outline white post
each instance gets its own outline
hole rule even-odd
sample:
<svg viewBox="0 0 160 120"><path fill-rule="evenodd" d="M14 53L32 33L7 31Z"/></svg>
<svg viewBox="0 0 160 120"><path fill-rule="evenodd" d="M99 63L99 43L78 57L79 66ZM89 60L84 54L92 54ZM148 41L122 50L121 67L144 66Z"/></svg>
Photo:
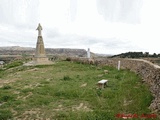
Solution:
<svg viewBox="0 0 160 120"><path fill-rule="evenodd" d="M87 58L90 59L90 49L88 48L87 54Z"/></svg>
<svg viewBox="0 0 160 120"><path fill-rule="evenodd" d="M120 65L121 61L118 61L118 70L120 70Z"/></svg>

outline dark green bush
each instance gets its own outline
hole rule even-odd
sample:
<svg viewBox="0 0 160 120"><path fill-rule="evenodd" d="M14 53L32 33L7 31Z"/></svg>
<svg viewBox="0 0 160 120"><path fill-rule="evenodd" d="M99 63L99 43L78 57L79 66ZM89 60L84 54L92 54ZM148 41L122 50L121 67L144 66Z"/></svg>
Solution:
<svg viewBox="0 0 160 120"><path fill-rule="evenodd" d="M63 78L64 81L67 81L72 79L67 75L66 74Z"/></svg>
<svg viewBox="0 0 160 120"><path fill-rule="evenodd" d="M69 58L66 58L66 61L71 61L71 58L67 57Z"/></svg>

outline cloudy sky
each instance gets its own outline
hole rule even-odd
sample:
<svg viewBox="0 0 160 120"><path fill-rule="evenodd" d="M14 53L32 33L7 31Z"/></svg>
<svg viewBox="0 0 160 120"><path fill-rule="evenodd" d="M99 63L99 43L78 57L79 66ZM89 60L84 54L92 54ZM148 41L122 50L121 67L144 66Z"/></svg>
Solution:
<svg viewBox="0 0 160 120"><path fill-rule="evenodd" d="M138 51L154 53L160 53L159 41L160 39L160 13L159 15L160 7L160 0L0 0L0 46L14 46L35 47L38 32L35 30L40 22L43 28L42 33L45 45L45 47L56 48L80 48L85 49L90 48L92 52L98 53L109 54L118 54L123 52L134 51Z"/></svg>

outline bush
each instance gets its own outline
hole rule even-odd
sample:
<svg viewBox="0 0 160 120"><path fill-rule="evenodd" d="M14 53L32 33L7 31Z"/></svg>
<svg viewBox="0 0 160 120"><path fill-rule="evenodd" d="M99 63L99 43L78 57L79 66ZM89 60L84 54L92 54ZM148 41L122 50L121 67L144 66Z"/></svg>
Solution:
<svg viewBox="0 0 160 120"><path fill-rule="evenodd" d="M64 79L62 80L67 81L72 79L67 75L62 78Z"/></svg>
<svg viewBox="0 0 160 120"><path fill-rule="evenodd" d="M66 58L66 61L71 61L71 58L67 57L69 58Z"/></svg>

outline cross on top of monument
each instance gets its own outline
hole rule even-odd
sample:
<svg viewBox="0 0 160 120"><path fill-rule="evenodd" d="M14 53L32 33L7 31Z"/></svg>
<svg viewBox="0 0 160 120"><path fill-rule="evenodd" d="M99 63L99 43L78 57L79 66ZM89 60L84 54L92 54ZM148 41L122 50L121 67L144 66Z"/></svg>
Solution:
<svg viewBox="0 0 160 120"><path fill-rule="evenodd" d="M41 32L42 28L42 26L40 24L40 22L36 30L38 30L38 36L42 36Z"/></svg>

